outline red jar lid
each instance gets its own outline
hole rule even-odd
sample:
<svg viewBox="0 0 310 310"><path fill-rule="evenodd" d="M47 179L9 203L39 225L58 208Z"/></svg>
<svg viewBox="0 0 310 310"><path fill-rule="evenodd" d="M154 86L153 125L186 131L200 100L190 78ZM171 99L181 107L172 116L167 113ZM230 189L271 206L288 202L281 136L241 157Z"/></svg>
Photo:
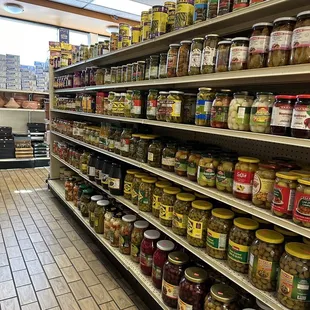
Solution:
<svg viewBox="0 0 310 310"><path fill-rule="evenodd" d="M301 94L299 95L295 96L299 99L310 99L310 94Z"/></svg>
<svg viewBox="0 0 310 310"><path fill-rule="evenodd" d="M278 95L274 97L278 100L279 99L284 99L291 100L296 99L296 96L288 95Z"/></svg>

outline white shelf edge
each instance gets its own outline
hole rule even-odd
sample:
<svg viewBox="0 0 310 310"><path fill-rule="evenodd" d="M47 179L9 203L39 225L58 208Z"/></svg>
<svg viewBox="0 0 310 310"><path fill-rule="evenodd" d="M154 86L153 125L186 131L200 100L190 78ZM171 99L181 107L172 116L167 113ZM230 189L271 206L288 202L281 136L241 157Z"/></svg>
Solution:
<svg viewBox="0 0 310 310"><path fill-rule="evenodd" d="M151 278L144 275L140 270L139 264L132 261L128 255L121 254L118 248L112 247L107 240L104 239L102 235L96 233L90 225L88 219L83 217L76 207L74 207L73 203L65 200L65 194L64 187L62 182L58 180L48 180L48 184L52 189L64 203L68 206L84 225L97 239L123 266L126 269L131 273L134 277L146 290L160 306L162 309L169 310L170 308L165 305L162 300L160 290L156 289L152 284Z"/></svg>
<svg viewBox="0 0 310 310"><path fill-rule="evenodd" d="M151 167L147 164L138 162L135 160L112 153L70 137L64 135L54 131L51 131L52 134L73 142L89 149L116 159L140 168L172 181L209 197L222 202L243 211L277 225L286 229L297 233L310 239L310 229L296 224L291 220L286 219L274 216L271 211L262 209L257 207L250 202L238 199L231 194L222 192L212 188L203 187L194 182L187 179L187 178L178 176L173 173L167 172L161 169Z"/></svg>
<svg viewBox="0 0 310 310"><path fill-rule="evenodd" d="M22 112L41 112L41 113L45 112L45 110L37 109L30 109L16 108L18 109L10 108L0 108L0 114L2 110L3 111L7 111Z"/></svg>
<svg viewBox="0 0 310 310"><path fill-rule="evenodd" d="M0 92L15 93L20 93L35 94L47 95L50 93L46 92L42 92L32 91L22 90L6 89L2 89L4 88L0 89Z"/></svg>
<svg viewBox="0 0 310 310"><path fill-rule="evenodd" d="M223 261L215 259L206 254L204 250L190 245L187 241L185 237L179 236L172 232L171 228L166 227L160 224L159 220L150 213L140 211L137 206L136 206L122 196L118 196L110 194L110 192L91 180L79 170L57 156L55 155L51 155L56 159L74 171L83 178L87 181L95 186L99 189L107 194L133 211L156 227L158 229L174 240L192 253L217 270L223 274L231 280L271 307L276 310L281 309L286 309L285 307L281 306L271 293L266 293L254 287L249 281L246 275L245 275L232 271L230 267Z"/></svg>
<svg viewBox="0 0 310 310"><path fill-rule="evenodd" d="M0 162L12 162L27 161L45 160L50 160L50 157L43 157L41 158L14 158L0 159Z"/></svg>

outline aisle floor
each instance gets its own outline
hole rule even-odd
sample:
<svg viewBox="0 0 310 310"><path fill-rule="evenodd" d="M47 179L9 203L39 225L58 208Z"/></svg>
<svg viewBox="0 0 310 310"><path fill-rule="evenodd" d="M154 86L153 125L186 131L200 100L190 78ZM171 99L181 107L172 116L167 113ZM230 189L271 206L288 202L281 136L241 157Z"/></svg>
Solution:
<svg viewBox="0 0 310 310"><path fill-rule="evenodd" d="M116 269L100 251L82 227L71 216L47 188L46 180L48 172L45 168L34 169L0 170L0 300L1 310L61 310L116 310L120 309L133 310L137 309L144 310L148 309Z"/></svg>

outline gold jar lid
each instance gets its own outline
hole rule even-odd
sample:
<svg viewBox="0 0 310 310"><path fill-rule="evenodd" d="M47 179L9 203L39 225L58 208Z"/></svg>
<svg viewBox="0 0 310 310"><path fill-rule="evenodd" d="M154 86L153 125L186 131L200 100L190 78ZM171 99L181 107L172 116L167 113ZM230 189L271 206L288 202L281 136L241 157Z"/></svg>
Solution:
<svg viewBox="0 0 310 310"><path fill-rule="evenodd" d="M128 174L136 174L142 171L138 169L129 169L125 172Z"/></svg>
<svg viewBox="0 0 310 310"><path fill-rule="evenodd" d="M142 182L150 184L152 184L156 183L157 179L153 177L143 177L142 180Z"/></svg>
<svg viewBox="0 0 310 310"><path fill-rule="evenodd" d="M161 188L171 187L171 182L167 181L159 181L155 183L156 187Z"/></svg>
<svg viewBox="0 0 310 310"><path fill-rule="evenodd" d="M274 244L279 244L283 243L284 239L284 236L280 233L273 230L265 229L261 229L256 231L256 238L264 242Z"/></svg>
<svg viewBox="0 0 310 310"><path fill-rule="evenodd" d="M235 219L234 220L234 225L239 228L246 230L256 230L259 226L258 222L254 220L247 218L240 217Z"/></svg>
<svg viewBox="0 0 310 310"><path fill-rule="evenodd" d="M169 252L168 259L170 263L177 265L183 265L189 261L189 258L187 254L183 252L179 251L175 251L170 253Z"/></svg>
<svg viewBox="0 0 310 310"><path fill-rule="evenodd" d="M193 194L187 193L181 193L177 194L176 198L179 200L183 201L190 202L195 200L195 196Z"/></svg>
<svg viewBox="0 0 310 310"><path fill-rule="evenodd" d="M216 284L212 286L210 290L211 296L215 299L223 303L229 303L233 301L236 297L237 296L236 292L233 288L228 285L224 284Z"/></svg>
<svg viewBox="0 0 310 310"><path fill-rule="evenodd" d="M213 206L212 203L209 202L204 200L196 200L192 202L192 207L196 209L203 210L211 210Z"/></svg>
<svg viewBox="0 0 310 310"><path fill-rule="evenodd" d="M191 282L196 283L202 283L206 281L208 276L207 272L203 269L199 267L190 267L185 270L185 278Z"/></svg>
<svg viewBox="0 0 310 310"><path fill-rule="evenodd" d="M164 193L171 194L175 195L181 192L181 189L177 187L166 187L168 188L164 188Z"/></svg>
<svg viewBox="0 0 310 310"><path fill-rule="evenodd" d="M228 209L222 208L217 208L212 210L212 215L218 218L225 219L232 219L234 216L234 212Z"/></svg>
<svg viewBox="0 0 310 310"><path fill-rule="evenodd" d="M285 251L289 254L298 258L305 260L310 260L310 246L303 243L295 242L290 242L285 245Z"/></svg>

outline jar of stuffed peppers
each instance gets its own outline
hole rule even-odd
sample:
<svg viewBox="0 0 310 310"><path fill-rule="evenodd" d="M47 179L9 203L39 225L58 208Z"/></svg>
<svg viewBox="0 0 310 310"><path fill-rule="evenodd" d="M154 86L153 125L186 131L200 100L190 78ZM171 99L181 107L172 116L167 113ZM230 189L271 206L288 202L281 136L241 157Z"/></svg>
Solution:
<svg viewBox="0 0 310 310"><path fill-rule="evenodd" d="M211 110L212 104L215 98L215 94L213 90L210 88L199 88L199 92L197 95L196 107L195 120L195 125L202 126L210 126Z"/></svg>
<svg viewBox="0 0 310 310"><path fill-rule="evenodd" d="M152 200L153 193L157 179L153 177L143 177L140 184L139 189L138 202L138 206L140 211L148 212L152 212L152 208L153 198Z"/></svg>
<svg viewBox="0 0 310 310"><path fill-rule="evenodd" d="M236 160L232 157L227 155L225 157L225 155L220 158L220 162L217 168L216 179L216 188L221 191L225 191L231 193L233 192L233 184L234 174L235 164Z"/></svg>
<svg viewBox="0 0 310 310"><path fill-rule="evenodd" d="M182 123L183 119L183 109L184 97L183 99L184 92L176 91L169 91L169 94L167 98L166 119L167 122L178 123Z"/></svg>
<svg viewBox="0 0 310 310"><path fill-rule="evenodd" d="M208 153L203 153L199 162L198 170L197 175L197 181L199 185L206 187L215 187L216 181L216 176L217 168L219 164L219 153L215 152L210 152Z"/></svg>
<svg viewBox="0 0 310 310"><path fill-rule="evenodd" d="M164 91L160 91L159 94L157 102L156 120L162 121L166 121L167 104L169 92Z"/></svg>
<svg viewBox="0 0 310 310"><path fill-rule="evenodd" d="M114 207L110 208L108 207L105 213L104 218L104 230L103 237L108 240L110 240L110 232L111 220L114 215L116 211L116 208Z"/></svg>
<svg viewBox="0 0 310 310"><path fill-rule="evenodd" d="M210 293L206 296L204 306L204 310L233 310L238 309L237 303L236 300L238 296L236 292L233 288L226 284L214 284L211 288Z"/></svg>
<svg viewBox="0 0 310 310"><path fill-rule="evenodd" d="M122 221L122 214L121 212L117 212L117 213L113 215L110 221L110 235L109 233L110 239L110 245L114 247L119 247L119 242L121 225Z"/></svg>
<svg viewBox="0 0 310 310"><path fill-rule="evenodd" d="M144 236L144 232L145 232L149 225L148 221L140 220L135 222L134 223L134 227L131 236L131 247L130 254L131 260L137 263L141 262L140 261L140 247Z"/></svg>
<svg viewBox="0 0 310 310"><path fill-rule="evenodd" d="M295 223L305 227L310 227L310 208L309 210L310 204L310 178L299 178L298 181L298 185L296 189L296 194L294 202L293 216L293 220Z"/></svg>
<svg viewBox="0 0 310 310"><path fill-rule="evenodd" d="M154 216L158 218L160 213L160 208L161 200L163 193L164 188L171 187L172 184L168 181L159 181L155 183L155 188L153 194L152 213Z"/></svg>
<svg viewBox="0 0 310 310"><path fill-rule="evenodd" d="M120 230L119 245L120 252L123 254L130 255L131 246L130 241L131 243L131 234L133 229L134 223L137 219L136 215L133 215L129 214L123 216Z"/></svg>
<svg viewBox="0 0 310 310"><path fill-rule="evenodd" d="M177 187L166 187L168 188L164 188L160 206L160 213L159 217L160 219L160 223L165 226L170 227L172 226L172 221L174 206L176 199L176 195L181 192L181 189Z"/></svg>
<svg viewBox="0 0 310 310"><path fill-rule="evenodd" d="M192 181L197 181L197 173L199 165L199 162L201 158L201 152L197 150L191 150L191 151L188 158L187 165L187 178Z"/></svg>
<svg viewBox="0 0 310 310"><path fill-rule="evenodd" d="M163 170L171 172L174 172L175 163L176 147L176 143L172 142L169 142L163 150L162 155L162 164L161 166Z"/></svg>
<svg viewBox="0 0 310 310"><path fill-rule="evenodd" d="M154 139L150 145L148 149L147 162L149 166L157 168L160 168L161 166L162 151L163 147L161 140L157 139Z"/></svg>
<svg viewBox="0 0 310 310"><path fill-rule="evenodd" d="M232 99L229 93L225 93L223 92L221 93L217 93L215 98L212 104L211 111L211 116L210 123L211 127L218 128L228 128L228 116L229 106Z"/></svg>
<svg viewBox="0 0 310 310"><path fill-rule="evenodd" d="M126 175L124 181L124 198L130 200L131 200L131 194L132 186L134 178L134 175L140 172L140 170L136 169L130 169L126 171Z"/></svg>
<svg viewBox="0 0 310 310"><path fill-rule="evenodd" d="M175 165L174 170L176 174L182 176L186 176L187 174L187 167L188 157L190 152L188 147L182 146L179 147L175 157Z"/></svg>
<svg viewBox="0 0 310 310"><path fill-rule="evenodd" d="M147 163L148 151L149 146L151 143L152 139L154 139L154 136L148 135L140 135L140 139L137 144L136 157L136 159L138 162Z"/></svg>

